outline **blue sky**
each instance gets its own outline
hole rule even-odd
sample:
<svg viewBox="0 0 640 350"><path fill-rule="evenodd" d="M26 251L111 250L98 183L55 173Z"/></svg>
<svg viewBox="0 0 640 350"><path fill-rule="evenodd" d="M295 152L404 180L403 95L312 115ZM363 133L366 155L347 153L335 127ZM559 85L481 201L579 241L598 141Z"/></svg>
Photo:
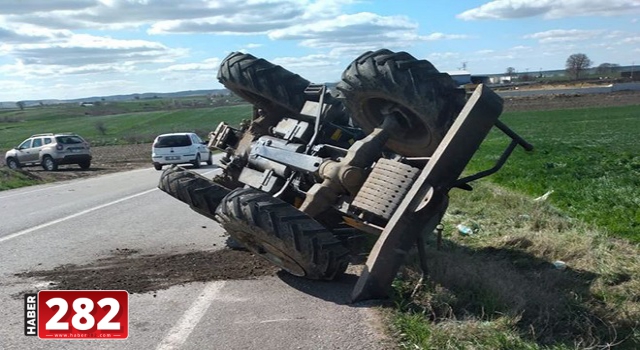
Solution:
<svg viewBox="0 0 640 350"><path fill-rule="evenodd" d="M430 1L406 0L384 1L334 0L62 0L1 0L0 9L0 101L79 98L87 96L222 88L216 79L219 62L232 51L244 51L281 65L313 82L337 81L348 64L361 53L382 48L408 52L417 58L430 60L440 71L458 70L464 64L472 74L503 73L510 66L521 72L563 68L567 57L574 53L585 53L596 66L602 63L640 66L640 0L556 0Z"/></svg>

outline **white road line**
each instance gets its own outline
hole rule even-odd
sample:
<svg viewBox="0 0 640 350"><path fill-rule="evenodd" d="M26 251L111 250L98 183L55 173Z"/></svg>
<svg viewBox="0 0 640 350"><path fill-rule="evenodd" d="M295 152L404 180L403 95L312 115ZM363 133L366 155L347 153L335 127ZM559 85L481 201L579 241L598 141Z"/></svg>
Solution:
<svg viewBox="0 0 640 350"><path fill-rule="evenodd" d="M83 181L91 181L99 177L108 176L116 176L120 174L126 173L127 174L142 171L149 170L152 168L141 168L143 169L128 170L130 171L107 174L95 177L90 177L74 180L66 180L65 179L66 183L59 184L51 186L46 186L46 187L28 191L19 191L19 189L17 193L12 193L4 196L0 196L0 200L7 198L24 195L45 190L58 188L63 186L67 186L73 184L77 184Z"/></svg>
<svg viewBox="0 0 640 350"><path fill-rule="evenodd" d="M3 196L0 196L0 200L3 199L16 196L29 194L32 193L50 189L52 189L60 187L69 185L71 183L66 183L68 184L61 184L52 186L48 186L46 187L33 190L16 193L11 194Z"/></svg>
<svg viewBox="0 0 640 350"><path fill-rule="evenodd" d="M138 197L152 192L158 190L156 187L152 189L148 190L132 195L110 202L91 208L82 211L62 218L58 219L14 233L0 238L0 243L35 231L55 224L69 220L94 211L105 208L112 205L120 203L124 201Z"/></svg>
<svg viewBox="0 0 640 350"><path fill-rule="evenodd" d="M215 281L207 284L200 294L178 321L170 330L167 335L157 347L156 350L164 350L177 349L182 346L208 309L224 285L224 281Z"/></svg>

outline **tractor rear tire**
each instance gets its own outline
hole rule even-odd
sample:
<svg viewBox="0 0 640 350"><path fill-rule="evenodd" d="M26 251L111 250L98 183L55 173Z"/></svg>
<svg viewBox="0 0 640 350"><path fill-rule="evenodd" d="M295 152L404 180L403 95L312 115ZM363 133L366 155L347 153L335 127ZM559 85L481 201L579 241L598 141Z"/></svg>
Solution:
<svg viewBox="0 0 640 350"><path fill-rule="evenodd" d="M346 106L355 122L367 133L380 126L384 119L383 111L387 107L395 107L402 129L392 134L386 146L395 152L405 156L430 156L439 144L466 102L464 90L457 88L453 79L447 73L440 73L428 60L418 60L406 52L396 52L383 49L373 52L366 52L351 63L343 73L342 78L336 87L339 92L338 96Z"/></svg>
<svg viewBox="0 0 640 350"><path fill-rule="evenodd" d="M305 102L305 90L311 82L279 66L252 55L239 52L233 52L224 59L220 66L217 78L225 87L256 107L263 110L267 114L279 119L287 116L298 115Z"/></svg>
<svg viewBox="0 0 640 350"><path fill-rule="evenodd" d="M171 167L163 172L161 176L158 188L172 196L186 203L195 211L211 219L215 220L215 213L216 209L222 200L230 191L230 190L194 172L188 171L180 167Z"/></svg>
<svg viewBox="0 0 640 350"><path fill-rule="evenodd" d="M231 236L249 250L264 258L293 275L316 280L331 280L345 272L349 259L349 252L331 232L311 217L289 204L264 192L251 188L234 190L225 198L217 210L218 220Z"/></svg>

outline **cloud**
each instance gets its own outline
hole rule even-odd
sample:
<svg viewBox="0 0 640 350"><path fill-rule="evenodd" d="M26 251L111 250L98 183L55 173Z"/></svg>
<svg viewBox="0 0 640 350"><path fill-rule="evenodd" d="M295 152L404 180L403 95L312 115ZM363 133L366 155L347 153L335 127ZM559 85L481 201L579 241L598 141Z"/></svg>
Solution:
<svg viewBox="0 0 640 350"><path fill-rule="evenodd" d="M95 6L98 2L95 0L57 0L53 1L31 0L4 0L0 6L2 9L1 13L4 15L16 15L38 13L44 13L54 11L75 11L87 9Z"/></svg>
<svg viewBox="0 0 640 350"><path fill-rule="evenodd" d="M234 0L192 0L188 1L156 0L64 0L57 6L58 1L45 1L47 6L38 7L36 1L30 0L24 6L20 6L8 13L2 12L10 21L35 24L52 28L85 29L114 29L149 26L149 34L186 33L263 33L268 30L284 27L310 17L309 10L325 4L329 7L327 12L317 12L313 18L320 18L336 11L341 6L338 1L326 0L255 0L242 2Z"/></svg>
<svg viewBox="0 0 640 350"><path fill-rule="evenodd" d="M316 54L297 57L279 57L272 60L273 63L280 65L286 69L298 74L310 81L316 83L335 82L339 80L348 62L343 62L340 56L334 56L330 54ZM358 55L362 53L364 51L359 51ZM356 58L355 54L352 58Z"/></svg>
<svg viewBox="0 0 640 350"><path fill-rule="evenodd" d="M14 58L23 65L28 65L68 67L76 67L86 65L134 65L144 62L165 62L185 54L184 50L171 49L159 43L142 40L122 40L83 34L71 34L60 39L41 43L25 43L13 45L6 45L2 48L5 54Z"/></svg>
<svg viewBox="0 0 640 350"><path fill-rule="evenodd" d="M32 43L43 42L62 39L70 37L72 33L66 30L52 30L29 25L22 25L6 26L0 25L0 43L7 44Z"/></svg>
<svg viewBox="0 0 640 350"><path fill-rule="evenodd" d="M404 16L382 16L367 12L355 13L357 14L341 15L336 18L308 23L295 25L285 28L271 31L268 35L272 40L300 40L302 46L313 48L332 48L351 45L359 47L401 47L414 44L421 41L426 41L467 38L463 35L436 33L425 35L418 34L418 25Z"/></svg>
<svg viewBox="0 0 640 350"><path fill-rule="evenodd" d="M606 1L598 0L567 0L563 1L555 0L494 0L480 6L461 13L455 17L464 20L501 19L513 19L538 16L542 16L545 18L560 18L580 16L612 16L627 15L631 13L640 13L640 2L637 0L610 0Z"/></svg>
<svg viewBox="0 0 640 350"><path fill-rule="evenodd" d="M160 69L160 71L167 72L177 72L196 71L200 71L217 72L221 61L221 59L217 58L210 58L198 63L190 63L170 65L170 66Z"/></svg>
<svg viewBox="0 0 640 350"><path fill-rule="evenodd" d="M603 30L580 30L576 29L566 30L556 29L558 30L550 30L527 35L524 36L525 39L533 39L538 40L538 42L542 44L566 42L580 41L593 39L598 37L603 34Z"/></svg>

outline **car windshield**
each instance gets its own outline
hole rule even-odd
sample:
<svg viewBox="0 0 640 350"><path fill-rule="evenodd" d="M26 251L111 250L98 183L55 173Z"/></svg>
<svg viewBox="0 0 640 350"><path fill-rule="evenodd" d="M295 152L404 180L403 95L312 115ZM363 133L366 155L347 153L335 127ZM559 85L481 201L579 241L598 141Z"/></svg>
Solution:
<svg viewBox="0 0 640 350"><path fill-rule="evenodd" d="M76 136L57 136L56 139L57 142L63 144L79 144L84 142L80 137Z"/></svg>
<svg viewBox="0 0 640 350"><path fill-rule="evenodd" d="M169 136L160 136L155 146L156 148L179 147L191 146L191 140L188 135L171 135Z"/></svg>

